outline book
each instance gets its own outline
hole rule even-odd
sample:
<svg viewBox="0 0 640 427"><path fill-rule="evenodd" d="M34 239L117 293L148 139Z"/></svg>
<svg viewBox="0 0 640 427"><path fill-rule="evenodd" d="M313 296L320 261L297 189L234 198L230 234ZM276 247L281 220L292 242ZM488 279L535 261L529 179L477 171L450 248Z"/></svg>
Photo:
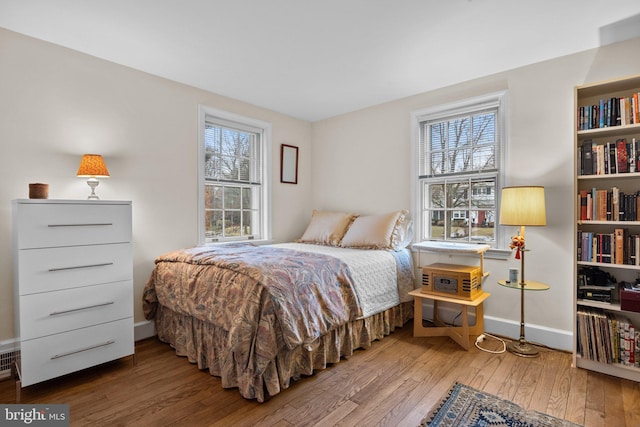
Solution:
<svg viewBox="0 0 640 427"><path fill-rule="evenodd" d="M618 188L614 186L611 191L612 191L612 197L611 195L612 203L611 201L612 206L611 211L612 209L612 221L618 221L619 219L619 195L620 193Z"/></svg>
<svg viewBox="0 0 640 427"><path fill-rule="evenodd" d="M617 173L628 173L628 161L627 146L625 138L621 138L616 141L617 155Z"/></svg>
<svg viewBox="0 0 640 427"><path fill-rule="evenodd" d="M587 198L588 194L586 190L581 190L579 194L580 208L579 219L585 221L583 220L587 220Z"/></svg>
<svg viewBox="0 0 640 427"><path fill-rule="evenodd" d="M636 172L640 172L640 141L636 142L636 138L632 138L631 141L632 146L635 147L635 151L633 152L634 162L636 166Z"/></svg>
<svg viewBox="0 0 640 427"><path fill-rule="evenodd" d="M605 146L600 144L594 145L595 157L595 162L594 160L595 168L595 172L598 176L606 173L605 164L605 160L607 156L605 156Z"/></svg>
<svg viewBox="0 0 640 427"><path fill-rule="evenodd" d="M607 142L606 144L609 150L609 174L613 174L617 173L617 151L615 143L611 143Z"/></svg>
<svg viewBox="0 0 640 427"><path fill-rule="evenodd" d="M614 264L624 264L624 229L617 228L614 230L615 240L615 255Z"/></svg>
<svg viewBox="0 0 640 427"><path fill-rule="evenodd" d="M583 141L582 148L582 165L583 175L593 175L593 143L591 139L587 140Z"/></svg>
<svg viewBox="0 0 640 427"><path fill-rule="evenodd" d="M607 206L608 190L596 190L596 196L597 200L596 207L596 215L594 219L600 221L607 221Z"/></svg>

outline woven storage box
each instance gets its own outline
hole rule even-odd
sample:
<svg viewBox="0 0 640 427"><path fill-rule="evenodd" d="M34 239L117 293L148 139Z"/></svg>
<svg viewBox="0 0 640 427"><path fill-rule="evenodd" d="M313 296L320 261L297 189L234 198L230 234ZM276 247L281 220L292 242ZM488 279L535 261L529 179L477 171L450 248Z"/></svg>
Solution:
<svg viewBox="0 0 640 427"><path fill-rule="evenodd" d="M49 185L42 183L33 183L29 185L29 199L47 199L48 195Z"/></svg>

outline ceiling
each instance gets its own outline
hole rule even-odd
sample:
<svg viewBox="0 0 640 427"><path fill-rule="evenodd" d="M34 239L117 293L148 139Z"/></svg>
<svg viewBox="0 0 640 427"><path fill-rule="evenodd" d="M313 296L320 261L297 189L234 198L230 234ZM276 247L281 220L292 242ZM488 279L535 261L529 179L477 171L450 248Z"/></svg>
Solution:
<svg viewBox="0 0 640 427"><path fill-rule="evenodd" d="M596 47L607 43L640 35L640 1L633 0L248 0L0 0L0 27L41 39L120 64L309 121L314 121L498 72Z"/></svg>

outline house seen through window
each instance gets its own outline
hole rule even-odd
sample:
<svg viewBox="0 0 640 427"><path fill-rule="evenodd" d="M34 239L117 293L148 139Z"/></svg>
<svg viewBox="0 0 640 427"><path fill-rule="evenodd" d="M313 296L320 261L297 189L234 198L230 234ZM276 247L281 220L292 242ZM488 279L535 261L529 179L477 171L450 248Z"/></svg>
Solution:
<svg viewBox="0 0 640 427"><path fill-rule="evenodd" d="M498 200L496 196L499 192L501 167L503 116L501 109L503 95L496 95L461 103L453 107L449 106L416 115L419 130L418 159L418 182L420 217L417 222L421 240L439 240L486 243L494 244L497 240L497 224Z"/></svg>

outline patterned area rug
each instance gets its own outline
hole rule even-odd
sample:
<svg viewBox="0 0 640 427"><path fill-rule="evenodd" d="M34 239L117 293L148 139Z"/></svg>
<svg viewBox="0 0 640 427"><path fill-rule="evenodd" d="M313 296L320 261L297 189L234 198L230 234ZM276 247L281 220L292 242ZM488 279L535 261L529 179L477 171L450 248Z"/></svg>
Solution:
<svg viewBox="0 0 640 427"><path fill-rule="evenodd" d="M475 389L457 382L449 391L442 400L421 423L421 426L440 427L483 427L494 426L517 427L525 426L536 427L580 427L576 424L535 411L528 411L514 403Z"/></svg>

